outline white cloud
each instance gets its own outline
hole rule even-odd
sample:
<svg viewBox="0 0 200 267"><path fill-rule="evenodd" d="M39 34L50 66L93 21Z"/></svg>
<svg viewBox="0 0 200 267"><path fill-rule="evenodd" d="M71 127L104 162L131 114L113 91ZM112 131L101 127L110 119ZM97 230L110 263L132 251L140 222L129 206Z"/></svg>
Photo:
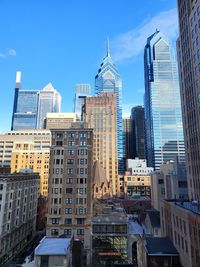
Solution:
<svg viewBox="0 0 200 267"><path fill-rule="evenodd" d="M5 58L9 56L16 56L16 50L14 49L8 49L4 52L0 52L0 57Z"/></svg>
<svg viewBox="0 0 200 267"><path fill-rule="evenodd" d="M14 49L9 49L8 51L8 55L12 56L16 56L16 50Z"/></svg>
<svg viewBox="0 0 200 267"><path fill-rule="evenodd" d="M140 26L126 33L124 33L114 38L111 43L112 47L114 61L118 61L131 60L133 59L143 52L146 41L149 36L154 33L156 29L158 29L171 40L173 41L177 38L178 34L178 20L177 9L174 8L170 10L159 13L155 16L148 19Z"/></svg>

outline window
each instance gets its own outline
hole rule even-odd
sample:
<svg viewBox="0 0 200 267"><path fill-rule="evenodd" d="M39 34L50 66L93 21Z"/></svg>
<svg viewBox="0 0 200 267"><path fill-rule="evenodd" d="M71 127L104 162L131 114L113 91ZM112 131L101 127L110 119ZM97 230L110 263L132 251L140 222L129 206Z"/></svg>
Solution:
<svg viewBox="0 0 200 267"><path fill-rule="evenodd" d="M73 190L73 188L66 188L66 194L72 194Z"/></svg>
<svg viewBox="0 0 200 267"><path fill-rule="evenodd" d="M52 218L52 224L59 224L59 220L61 219L57 218Z"/></svg>
<svg viewBox="0 0 200 267"><path fill-rule="evenodd" d="M67 164L74 164L74 159L67 159Z"/></svg>
<svg viewBox="0 0 200 267"><path fill-rule="evenodd" d="M72 198L66 198L65 200L65 204L72 204Z"/></svg>
<svg viewBox="0 0 200 267"><path fill-rule="evenodd" d="M64 221L66 225L71 225L72 223L72 219L70 218L65 218L65 221Z"/></svg>
<svg viewBox="0 0 200 267"><path fill-rule="evenodd" d="M80 138L87 138L87 134L85 133L80 133Z"/></svg>
<svg viewBox="0 0 200 267"><path fill-rule="evenodd" d="M64 229L64 234L67 235L71 235L72 234L72 230L70 229Z"/></svg>
<svg viewBox="0 0 200 267"><path fill-rule="evenodd" d="M51 229L51 234L54 235L58 235L59 234L59 230L57 229Z"/></svg>
<svg viewBox="0 0 200 267"><path fill-rule="evenodd" d="M77 224L81 225L85 224L85 218L77 218Z"/></svg>
<svg viewBox="0 0 200 267"><path fill-rule="evenodd" d="M84 229L77 229L77 235L84 235Z"/></svg>
<svg viewBox="0 0 200 267"><path fill-rule="evenodd" d="M58 138L63 138L63 134L61 133L57 133L56 136Z"/></svg>
<svg viewBox="0 0 200 267"><path fill-rule="evenodd" d="M74 133L70 133L69 132L68 137L72 138L76 135Z"/></svg>
<svg viewBox="0 0 200 267"><path fill-rule="evenodd" d="M0 184L0 190L3 190L3 184Z"/></svg>
<svg viewBox="0 0 200 267"><path fill-rule="evenodd" d="M86 146L87 144L87 142L85 141L81 141L80 144L80 146Z"/></svg>
<svg viewBox="0 0 200 267"><path fill-rule="evenodd" d="M75 144L75 142L73 141L68 141L68 146L74 146Z"/></svg>
<svg viewBox="0 0 200 267"><path fill-rule="evenodd" d="M72 174L73 172L73 168L67 168L67 174Z"/></svg>
<svg viewBox="0 0 200 267"><path fill-rule="evenodd" d="M76 200L77 204L82 204L80 205L86 204L86 198L77 198Z"/></svg>
<svg viewBox="0 0 200 267"><path fill-rule="evenodd" d="M73 183L73 179L71 178L66 178L66 184L72 184Z"/></svg>
<svg viewBox="0 0 200 267"><path fill-rule="evenodd" d="M78 209L78 214L86 214L86 208L81 207L79 208Z"/></svg>
<svg viewBox="0 0 200 267"><path fill-rule="evenodd" d="M62 146L63 144L63 142L61 141L56 141L56 146Z"/></svg>
<svg viewBox="0 0 200 267"><path fill-rule="evenodd" d="M87 155L87 149L81 149L79 150L78 151L78 155Z"/></svg>
<svg viewBox="0 0 200 267"><path fill-rule="evenodd" d="M68 150L68 155L74 155L74 150Z"/></svg>
<svg viewBox="0 0 200 267"><path fill-rule="evenodd" d="M65 208L65 214L72 214L72 208Z"/></svg>
<svg viewBox="0 0 200 267"><path fill-rule="evenodd" d="M86 188L78 188L77 191L78 194L86 194Z"/></svg>

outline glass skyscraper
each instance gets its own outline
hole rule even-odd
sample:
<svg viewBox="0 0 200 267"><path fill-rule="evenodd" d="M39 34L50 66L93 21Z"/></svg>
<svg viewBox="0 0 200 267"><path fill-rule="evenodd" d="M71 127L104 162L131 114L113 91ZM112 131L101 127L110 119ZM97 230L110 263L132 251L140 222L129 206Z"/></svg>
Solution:
<svg viewBox="0 0 200 267"><path fill-rule="evenodd" d="M44 128L44 126L46 115L49 112L60 112L61 106L61 97L59 93L54 89L51 83L50 83L39 92L38 107L38 111L37 128L40 129Z"/></svg>
<svg viewBox="0 0 200 267"><path fill-rule="evenodd" d="M75 90L74 108L74 113L76 113L80 121L81 120L82 110L83 105L84 107L85 102L85 98L91 95L91 88L90 84L77 84Z"/></svg>
<svg viewBox="0 0 200 267"><path fill-rule="evenodd" d="M144 128L144 107L142 106L136 106L131 109L132 133L133 143L133 153L132 158L138 157L140 159L145 159L145 147Z"/></svg>
<svg viewBox="0 0 200 267"><path fill-rule="evenodd" d="M144 54L145 87L144 108L145 106L145 124L146 146L146 152L148 165L158 170L161 164L176 158L182 163L185 159L185 154L181 110L177 63L173 54L172 48L169 42L166 38L160 31L157 31L147 39L147 43L145 47Z"/></svg>
<svg viewBox="0 0 200 267"><path fill-rule="evenodd" d="M109 50L109 42L108 42L106 55L104 58L100 68L98 71L98 73L95 78L95 93L99 95L102 91L106 93L111 92L116 94L117 106L117 135L118 155L118 169L120 173L123 172L124 168L123 157L123 144L122 135L123 137L122 128L122 81L117 69L112 60Z"/></svg>
<svg viewBox="0 0 200 267"><path fill-rule="evenodd" d="M14 99L13 110L11 130L34 129L40 129L44 128L44 122L47 112L60 112L61 98L60 94L56 91L50 83L42 90L27 90L21 89L21 73L17 72L16 78L16 82Z"/></svg>
<svg viewBox="0 0 200 267"><path fill-rule="evenodd" d="M21 87L21 73L17 71L16 79L16 83L14 99L13 111L12 120L11 130L30 129L35 129L37 124L37 117L38 101L38 97L39 91L35 90L22 90Z"/></svg>

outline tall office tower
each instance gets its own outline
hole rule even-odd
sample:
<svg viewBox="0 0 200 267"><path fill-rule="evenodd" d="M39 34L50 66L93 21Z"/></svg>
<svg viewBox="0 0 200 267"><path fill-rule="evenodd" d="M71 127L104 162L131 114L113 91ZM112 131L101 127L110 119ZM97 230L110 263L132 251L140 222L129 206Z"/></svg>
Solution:
<svg viewBox="0 0 200 267"><path fill-rule="evenodd" d="M123 155L123 151L122 130L122 81L117 69L112 60L109 50L109 42L108 42L106 55L104 58L100 68L98 71L98 73L95 78L95 90L96 94L100 95L102 91L106 93L111 92L116 94L117 104L117 132L118 154L118 170L121 174L124 170Z"/></svg>
<svg viewBox="0 0 200 267"><path fill-rule="evenodd" d="M184 162L185 158L184 144L181 109L178 77L177 64L174 58L171 45L164 35L161 32L157 31L147 39L147 43L145 47L144 54L145 87L145 114L146 150L148 166L154 167L156 171L159 169L161 164L177 158L180 162Z"/></svg>
<svg viewBox="0 0 200 267"><path fill-rule="evenodd" d="M144 122L144 107L142 106L136 106L132 108L131 113L132 128L133 148L133 153L132 158L133 158L137 157L141 159L145 159L146 158L145 153L145 136L144 131L145 127Z"/></svg>
<svg viewBox="0 0 200 267"><path fill-rule="evenodd" d="M184 132L186 151L186 163L188 179L188 186L190 199L194 199L200 201L200 45L199 41L200 35L199 21L200 17L200 1L195 1L183 0L178 2L179 26L180 33L177 41L177 45L179 64L179 68L180 86L182 106L183 118Z"/></svg>
<svg viewBox="0 0 200 267"><path fill-rule="evenodd" d="M101 95L92 97L87 97L86 99L83 116L84 121L88 122L89 126L94 129L93 157L93 161L99 160L100 164L105 171L106 176L109 182L111 182L112 193L113 195L117 194L119 185L118 184L118 177L117 172L118 168L117 151L116 114L116 95L113 93L102 93Z"/></svg>
<svg viewBox="0 0 200 267"><path fill-rule="evenodd" d="M61 235L71 236L82 239L86 242L87 237L86 232L90 224L92 213L92 176L93 158L92 154L93 146L93 130L87 127L87 123L77 122L72 125L70 129L62 130L52 130L52 140L50 164L49 191L48 203L47 226L47 236L52 236L57 237Z"/></svg>
<svg viewBox="0 0 200 267"><path fill-rule="evenodd" d="M48 84L48 85L43 88L43 90L41 90L39 94L38 105L38 113L37 124L37 128L40 129L44 128L46 115L49 112L60 112L61 106L61 97L59 93L54 89L51 83Z"/></svg>
<svg viewBox="0 0 200 267"><path fill-rule="evenodd" d="M133 143L132 126L132 122L130 118L123 118L123 156L125 160L133 158Z"/></svg>
<svg viewBox="0 0 200 267"><path fill-rule="evenodd" d="M14 174L0 174L0 205L1 209L0 224L0 266L7 266L6 262L7 263L11 261L14 257L16 258L19 254L28 249L32 240L35 235L36 227L37 205L38 199L38 195L39 177L37 173L16 173Z"/></svg>
<svg viewBox="0 0 200 267"><path fill-rule="evenodd" d="M74 113L76 113L78 117L79 120L83 119L81 117L82 113L82 109L85 103L85 98L91 95L91 88L90 84L77 84L75 90L74 108Z"/></svg>
<svg viewBox="0 0 200 267"><path fill-rule="evenodd" d="M21 72L17 72L16 77L16 82L14 100L11 130L28 129L32 129L36 128L37 122L37 115L38 101L38 97L39 91L37 90L27 90L21 89Z"/></svg>

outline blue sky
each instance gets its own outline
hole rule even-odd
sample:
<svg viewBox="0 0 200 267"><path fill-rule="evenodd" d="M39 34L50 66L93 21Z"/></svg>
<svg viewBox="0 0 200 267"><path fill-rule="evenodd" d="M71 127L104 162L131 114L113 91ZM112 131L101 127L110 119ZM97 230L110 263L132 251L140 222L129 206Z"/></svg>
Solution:
<svg viewBox="0 0 200 267"><path fill-rule="evenodd" d="M62 95L62 112L72 111L73 107L74 90L76 83L90 83L94 90L94 78L105 54L107 37L109 35L111 55L116 64L123 81L123 98L124 114L128 115L132 106L143 103L144 84L143 75L143 50L146 38L158 28L171 39L174 45L178 34L176 0L145 0L141 1L135 0L54 0L0 0L0 88L0 133L10 129L14 93L15 77L16 71L22 71L22 89L42 89L47 83L51 82L56 90Z"/></svg>

